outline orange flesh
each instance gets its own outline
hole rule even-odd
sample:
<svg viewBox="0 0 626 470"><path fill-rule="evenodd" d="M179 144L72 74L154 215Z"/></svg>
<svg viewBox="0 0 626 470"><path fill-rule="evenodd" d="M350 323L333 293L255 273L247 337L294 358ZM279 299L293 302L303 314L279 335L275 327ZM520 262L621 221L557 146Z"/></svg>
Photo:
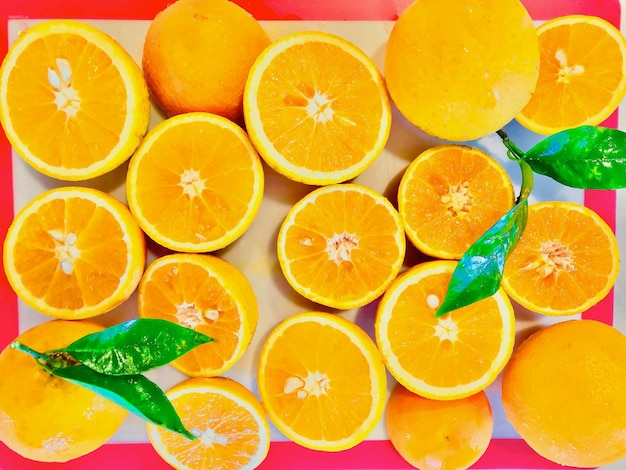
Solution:
<svg viewBox="0 0 626 470"><path fill-rule="evenodd" d="M68 168L83 168L103 159L118 142L126 119L126 89L118 70L104 52L78 35L70 34L53 34L47 38L34 41L23 53L17 61L9 77L8 89L13 93L7 95L7 108L12 111L11 120L18 136L34 136L28 139L28 146L32 153L50 165ZM80 105L75 118L70 117L55 104L55 91L60 89L60 79L67 77L71 68L70 85L77 93ZM32 70L37 70L39 74L33 74Z"/></svg>

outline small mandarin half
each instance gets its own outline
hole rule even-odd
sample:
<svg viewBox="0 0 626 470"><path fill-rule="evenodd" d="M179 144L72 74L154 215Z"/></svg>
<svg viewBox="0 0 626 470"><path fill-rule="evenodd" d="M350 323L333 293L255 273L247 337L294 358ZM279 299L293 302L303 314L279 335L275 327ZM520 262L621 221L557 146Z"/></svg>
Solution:
<svg viewBox="0 0 626 470"><path fill-rule="evenodd" d="M55 179L76 181L90 179L108 172L119 166L130 157L147 131L150 109L148 90L140 68L126 50L114 39L95 27L81 21L62 19L44 21L22 31L4 58L0 70L0 121L10 142L17 152L27 163L40 172Z"/></svg>
<svg viewBox="0 0 626 470"><path fill-rule="evenodd" d="M446 294L448 286L457 262L446 260L422 262L402 273L388 288L378 305L375 327L376 341L389 371L393 377L411 391L427 398L446 400L462 398L472 395L484 389L493 382L504 367L512 352L516 329L513 308L504 291L500 289L492 296L438 317L436 313Z"/></svg>
<svg viewBox="0 0 626 470"><path fill-rule="evenodd" d="M435 258L459 259L472 244L513 206L515 196L512 183L507 173L498 161L480 149L463 145L445 144L433 147L421 153L405 170L398 189L398 209L409 240L422 252Z"/></svg>
<svg viewBox="0 0 626 470"><path fill-rule="evenodd" d="M182 252L211 252L227 246L240 237L252 223L259 209L263 197L264 175L261 160L244 130L228 119L211 113L196 112L182 114L166 119L151 129L130 161L126 182L126 190L129 207L140 226L151 239L170 250Z"/></svg>
<svg viewBox="0 0 626 470"><path fill-rule="evenodd" d="M95 189L80 187L60 187L45 192L33 199L18 212L9 228L4 242L3 261L8 281L18 296L28 305L37 311L53 317L65 319L78 319L92 317L110 311L128 299L135 290L142 276L146 261L145 236L125 205L110 195Z"/></svg>
<svg viewBox="0 0 626 470"><path fill-rule="evenodd" d="M359 175L377 159L386 144L391 129L391 107L381 74L373 60L354 44L336 35L319 31L302 31L283 36L267 47L254 63L247 81L244 96L244 115L247 129L254 144L265 161L277 172L293 180L313 185L320 185L344 182Z"/></svg>
<svg viewBox="0 0 626 470"><path fill-rule="evenodd" d="M290 316L273 329L263 344L259 360L258 375L258 384L261 400L272 422L284 434L298 444L311 449L330 451L338 451L351 448L363 441L374 428L382 416L386 398L386 375L383 362L374 342L360 326L335 314L316 312L307 312Z"/></svg>
<svg viewBox="0 0 626 470"><path fill-rule="evenodd" d="M147 268L138 288L138 309L140 317L165 319L205 334L216 341L198 347L171 363L174 367L189 376L213 376L222 374L235 364L246 350L256 329L259 313L255 294L245 275L229 262L212 255L173 253L156 259Z"/></svg>
<svg viewBox="0 0 626 470"><path fill-rule="evenodd" d="M356 184L337 184L318 188L306 195L290 209L279 230L277 244L279 263L285 278L295 291L310 300L333 308L350 309L365 305L380 296L399 272L403 264L406 246L405 236L397 211L387 199L372 189Z"/></svg>

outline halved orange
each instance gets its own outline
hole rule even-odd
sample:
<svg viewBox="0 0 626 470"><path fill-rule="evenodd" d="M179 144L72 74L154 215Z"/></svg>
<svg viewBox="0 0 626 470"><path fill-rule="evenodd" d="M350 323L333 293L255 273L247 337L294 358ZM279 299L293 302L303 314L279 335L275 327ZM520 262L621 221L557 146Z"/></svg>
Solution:
<svg viewBox="0 0 626 470"><path fill-rule="evenodd" d="M451 277L458 262L449 260L436 260L419 264L402 273L389 287L379 303L375 325L376 341L389 371L397 381L413 392L424 397L445 400L463 398L483 390L495 380L511 356L515 338L515 320L512 304L501 288L492 296L439 317L435 315L446 294Z"/></svg>
<svg viewBox="0 0 626 470"><path fill-rule="evenodd" d="M139 66L123 47L111 37L93 26L79 21L63 19L41 22L21 32L4 59L0 71L0 121L10 142L20 156L35 169L49 176L63 180L83 180L95 177L114 169L129 158L147 131L150 110L148 90Z"/></svg>
<svg viewBox="0 0 626 470"><path fill-rule="evenodd" d="M146 256L145 237L126 206L112 196L95 189L76 187L62 187L47 191L33 199L17 213L9 228L4 242L3 261L8 281L18 296L28 305L39 312L62 319L78 319L92 317L109 311L129 298L139 283L145 266Z"/></svg>
<svg viewBox="0 0 626 470"><path fill-rule="evenodd" d="M478 148L463 145L443 144L431 148L421 153L405 170L398 188L398 209L409 240L423 253L438 258L459 259L469 247L474 242L513 206L515 196L512 183L507 173L497 160Z"/></svg>
<svg viewBox="0 0 626 470"><path fill-rule="evenodd" d="M360 326L335 314L316 312L306 312L290 316L273 329L264 342L259 359L258 386L261 400L273 424L283 433L295 442L307 448L328 451L339 451L353 447L365 439L373 429L382 416L386 398L386 375L383 362L374 342Z"/></svg>
<svg viewBox="0 0 626 470"><path fill-rule="evenodd" d="M581 204L562 201L549 201L529 205L528 222L519 242L505 263L502 285L511 298L531 311L546 315L561 316L582 313L606 297L616 280L619 272L620 256L617 240L611 228L597 213Z"/></svg>
<svg viewBox="0 0 626 470"><path fill-rule="evenodd" d="M270 443L270 434L269 423L263 407L255 395L246 387L235 380L223 377L190 378L168 390L166 394L180 417L184 425L198 439L192 440L151 423L147 423L148 438L156 452L172 467L181 470L213 469L234 470L251 470L258 467L268 455Z"/></svg>
<svg viewBox="0 0 626 470"><path fill-rule="evenodd" d="M212 255L175 253L157 258L147 268L138 288L138 312L141 317L164 319L202 332L216 341L199 346L171 363L177 369L189 376L213 376L222 374L238 361L248 347L256 328L259 314L255 294L245 275L231 263Z"/></svg>
<svg viewBox="0 0 626 470"><path fill-rule="evenodd" d="M385 197L373 190L358 184L337 184L318 188L305 196L290 209L279 230L277 242L278 257L281 269L288 283L299 293L308 299L323 305L340 309L350 309L365 305L380 296L399 272L403 264L406 246L405 236L397 211Z"/></svg>
<svg viewBox="0 0 626 470"><path fill-rule="evenodd" d="M568 15L552 19L540 25L537 30L540 48L540 59L539 76L533 96L517 117L520 124L534 132L547 135L569 128L585 125L598 125L618 107L626 93L626 39L617 28L607 21L599 17L583 15Z"/></svg>
<svg viewBox="0 0 626 470"><path fill-rule="evenodd" d="M172 250L182 252L206 252L218 250L232 243L246 231L256 216L263 196L264 178L261 160L243 129L224 117L204 112L195 112L178 115L162 121L149 132L131 159L127 176L127 197L130 209L142 228L154 241Z"/></svg>
<svg viewBox="0 0 626 470"><path fill-rule="evenodd" d="M314 185L320 185L343 182L357 176L373 163L383 150L389 135L391 123L391 111L390 104L381 74L373 60L353 43L329 33L318 31L302 31L283 36L268 46L256 60L250 71L244 93L244 116L247 129L254 144L265 161L276 171L293 180Z"/></svg>

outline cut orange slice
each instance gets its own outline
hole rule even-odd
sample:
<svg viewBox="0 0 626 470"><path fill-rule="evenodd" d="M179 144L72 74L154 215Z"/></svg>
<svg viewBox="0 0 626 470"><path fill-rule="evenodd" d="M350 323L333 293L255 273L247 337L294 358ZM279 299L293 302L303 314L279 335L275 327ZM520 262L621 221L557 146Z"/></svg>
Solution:
<svg viewBox="0 0 626 470"><path fill-rule="evenodd" d="M541 50L539 76L533 96L517 117L520 124L534 132L547 135L566 129L583 125L597 125L606 119L618 106L626 93L626 40L620 31L609 22L598 17L581 15L560 16L541 24L537 30Z"/></svg>
<svg viewBox="0 0 626 470"><path fill-rule="evenodd" d="M246 350L256 329L258 318L258 308L254 291L243 273L226 261L212 255L192 254L171 254L158 258L148 266L139 285L138 296L138 310L141 317L164 319L203 333L217 341L199 346L170 364L188 376L213 376L221 374L237 362Z"/></svg>
<svg viewBox="0 0 626 470"><path fill-rule="evenodd" d="M308 194L293 206L279 229L277 244L279 262L286 280L296 291L308 299L323 305L340 309L350 309L365 305L381 295L401 269L404 259L406 244L404 232L397 211L387 199L371 189L355 184L342 184L321 187Z"/></svg>
<svg viewBox="0 0 626 470"><path fill-rule="evenodd" d="M292 180L315 185L338 183L354 178L372 164L382 151L388 138L391 124L391 108L382 77L375 63L358 47L342 38L325 32L303 31L283 36L266 48L256 60L250 71L244 93L244 115L247 129L254 144L263 158L273 169Z"/></svg>
<svg viewBox="0 0 626 470"><path fill-rule="evenodd" d="M44 21L23 31L7 53L0 69L0 120L10 142L20 156L35 169L49 176L63 180L83 180L95 177L114 169L130 157L146 133L150 111L148 90L140 68L122 46L112 38L96 28L82 22L64 19Z"/></svg>
<svg viewBox="0 0 626 470"><path fill-rule="evenodd" d="M438 258L459 259L474 242L513 206L515 196L512 183L504 168L492 157L480 149L467 146L449 144L432 147L420 154L408 167L402 177L398 191L398 209L408 237L419 250L428 255Z"/></svg>
<svg viewBox="0 0 626 470"><path fill-rule="evenodd" d="M9 228L5 239L3 257L5 273L10 284L18 296L28 305L39 312L62 319L78 319L92 317L109 311L129 298L139 283L145 266L146 256L145 237L126 206L112 196L94 189L75 187L64 187L47 191L31 201L18 212Z"/></svg>
<svg viewBox="0 0 626 470"><path fill-rule="evenodd" d="M131 159L127 176L127 196L130 209L144 231L156 242L171 250L183 252L208 252L218 250L232 243L246 231L256 216L263 196L264 178L261 160L244 131L230 120L214 114L198 112L178 115L161 122L149 132Z"/></svg>
<svg viewBox="0 0 626 470"><path fill-rule="evenodd" d="M391 284L379 303L375 326L376 341L389 371L396 380L414 393L429 398L446 400L466 397L483 390L496 379L511 355L515 338L515 319L511 303L501 288L492 296L439 317L434 316L438 307L444 300L451 277L457 262L445 260L423 262L404 272Z"/></svg>
<svg viewBox="0 0 626 470"><path fill-rule="evenodd" d="M533 312L548 315L561 316L582 313L603 299L614 285L619 272L620 262L619 247L614 233L604 220L596 213L583 205L571 202L552 201L533 204L529 206L527 225L518 244L505 263L502 285L512 299Z"/></svg>
<svg viewBox="0 0 626 470"><path fill-rule="evenodd" d="M147 424L148 437L155 451L172 467L181 470L213 469L234 470L251 470L258 467L269 453L270 431L266 414L260 402L250 390L235 380L223 377L212 378L191 378L175 386L166 393L185 426L198 439L192 440L151 423Z"/></svg>
<svg viewBox="0 0 626 470"><path fill-rule="evenodd" d="M291 316L279 324L270 334L263 345L259 361L258 384L261 399L271 420L281 432L298 444L308 448L327 451L337 451L351 448L365 439L373 429L382 416L386 397L386 376L381 356L371 338L356 324L335 314L315 312L307 312Z"/></svg>

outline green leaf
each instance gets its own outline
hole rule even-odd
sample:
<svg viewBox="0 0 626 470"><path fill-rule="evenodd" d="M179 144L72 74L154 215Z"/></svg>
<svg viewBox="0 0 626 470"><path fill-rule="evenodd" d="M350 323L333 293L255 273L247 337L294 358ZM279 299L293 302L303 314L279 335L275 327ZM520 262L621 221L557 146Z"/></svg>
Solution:
<svg viewBox="0 0 626 470"><path fill-rule="evenodd" d="M449 312L466 306L495 294L500 286L506 260L518 242L526 226L528 210L528 197L533 187L533 172L522 160L518 160L522 171L522 185L517 203L474 243L469 248L460 259L452 275L444 301L436 312L437 317Z"/></svg>
<svg viewBox="0 0 626 470"><path fill-rule="evenodd" d="M138 318L121 323L98 332L87 335L77 340L64 348L46 352L66 353L81 363L98 372L109 375L131 375L141 373L162 366L183 355L198 346L215 340L201 333L169 321L158 319Z"/></svg>
<svg viewBox="0 0 626 470"><path fill-rule="evenodd" d="M606 190L626 188L626 133L618 130L596 126L581 126L559 132L542 140L525 153L523 158L530 166L534 172L547 176L567 186L584 189L602 189Z"/></svg>
<svg viewBox="0 0 626 470"><path fill-rule="evenodd" d="M120 376L102 374L83 365L78 365L66 367L50 368L39 362L47 371L54 375L91 390L101 395L142 418L157 425L182 435L192 440L197 438L186 429L172 404L162 390L153 382L142 375L128 375Z"/></svg>

